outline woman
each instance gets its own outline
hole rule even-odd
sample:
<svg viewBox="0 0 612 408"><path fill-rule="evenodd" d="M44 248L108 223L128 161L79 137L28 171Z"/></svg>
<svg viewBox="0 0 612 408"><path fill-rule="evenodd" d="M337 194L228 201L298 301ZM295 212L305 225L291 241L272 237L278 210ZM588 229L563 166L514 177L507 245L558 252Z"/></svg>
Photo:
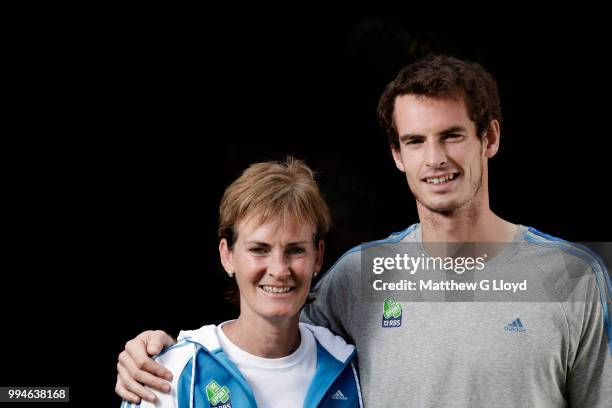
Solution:
<svg viewBox="0 0 612 408"><path fill-rule="evenodd" d="M161 353L156 359L173 373L171 392L167 394L156 392L157 400L155 406L235 408L250 407L361 407L359 385L354 365L355 349L325 328L299 323L299 315L308 295L313 277L320 271L323 262L324 238L330 226L329 211L320 193L312 172L303 162L291 158L285 163L266 162L252 165L226 189L220 205L219 250L222 264L229 277L236 280L239 295L240 313L238 318L217 326L209 325L194 331L181 331L177 344ZM154 405L143 400L141 407Z"/></svg>

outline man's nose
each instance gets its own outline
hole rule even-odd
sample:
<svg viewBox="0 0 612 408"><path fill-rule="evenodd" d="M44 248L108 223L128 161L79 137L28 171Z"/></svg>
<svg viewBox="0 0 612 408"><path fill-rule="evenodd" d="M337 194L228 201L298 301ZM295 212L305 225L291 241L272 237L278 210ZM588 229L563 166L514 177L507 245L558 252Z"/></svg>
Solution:
<svg viewBox="0 0 612 408"><path fill-rule="evenodd" d="M437 142L429 142L425 144L425 164L429 167L439 167L444 165L447 161L446 153L443 146Z"/></svg>

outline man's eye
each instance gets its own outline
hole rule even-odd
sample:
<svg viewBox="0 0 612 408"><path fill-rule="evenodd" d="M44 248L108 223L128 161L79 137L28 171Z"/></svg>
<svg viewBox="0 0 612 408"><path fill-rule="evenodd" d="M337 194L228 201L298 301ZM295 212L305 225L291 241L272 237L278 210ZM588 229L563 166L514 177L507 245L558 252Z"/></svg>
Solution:
<svg viewBox="0 0 612 408"><path fill-rule="evenodd" d="M451 139L456 140L462 138L463 135L457 134L447 134L449 135L445 135L445 139Z"/></svg>
<svg viewBox="0 0 612 408"><path fill-rule="evenodd" d="M420 144L421 142L421 140L415 139L411 139L407 141L406 140L406 145L413 145Z"/></svg>
<svg viewBox="0 0 612 408"><path fill-rule="evenodd" d="M254 248L249 248L249 251L254 254L258 255L262 255L266 253L266 249L261 247L252 247Z"/></svg>

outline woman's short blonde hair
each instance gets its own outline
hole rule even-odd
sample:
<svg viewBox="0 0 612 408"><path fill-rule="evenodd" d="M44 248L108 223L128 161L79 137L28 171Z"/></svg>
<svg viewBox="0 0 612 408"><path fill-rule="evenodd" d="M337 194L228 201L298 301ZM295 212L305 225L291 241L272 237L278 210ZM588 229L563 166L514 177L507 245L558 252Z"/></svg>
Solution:
<svg viewBox="0 0 612 408"><path fill-rule="evenodd" d="M236 224L246 218L255 217L261 224L271 221L283 222L290 219L295 219L299 222L304 222L315 226L316 232L313 238L315 244L326 235L330 227L331 219L328 207L320 192L314 177L314 172L302 161L289 156L285 162L276 162L272 161L256 163L247 168L225 191L219 209L219 220L218 237L227 240L228 246L231 250L237 238Z"/></svg>

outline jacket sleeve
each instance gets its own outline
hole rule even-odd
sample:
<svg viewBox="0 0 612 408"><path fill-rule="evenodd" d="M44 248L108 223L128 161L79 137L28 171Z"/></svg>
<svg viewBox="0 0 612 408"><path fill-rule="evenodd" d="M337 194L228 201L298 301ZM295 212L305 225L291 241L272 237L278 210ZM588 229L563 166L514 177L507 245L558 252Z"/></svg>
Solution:
<svg viewBox="0 0 612 408"><path fill-rule="evenodd" d="M186 341L182 341L171 347L163 351L160 355L156 356L155 361L159 363L171 371L173 377L171 383L171 391L166 393L147 387L150 391L154 393L156 397L155 404L148 401L142 400L140 404L131 404L125 401L122 403L121 408L178 408L178 387L179 381L184 369L192 358L194 346Z"/></svg>

